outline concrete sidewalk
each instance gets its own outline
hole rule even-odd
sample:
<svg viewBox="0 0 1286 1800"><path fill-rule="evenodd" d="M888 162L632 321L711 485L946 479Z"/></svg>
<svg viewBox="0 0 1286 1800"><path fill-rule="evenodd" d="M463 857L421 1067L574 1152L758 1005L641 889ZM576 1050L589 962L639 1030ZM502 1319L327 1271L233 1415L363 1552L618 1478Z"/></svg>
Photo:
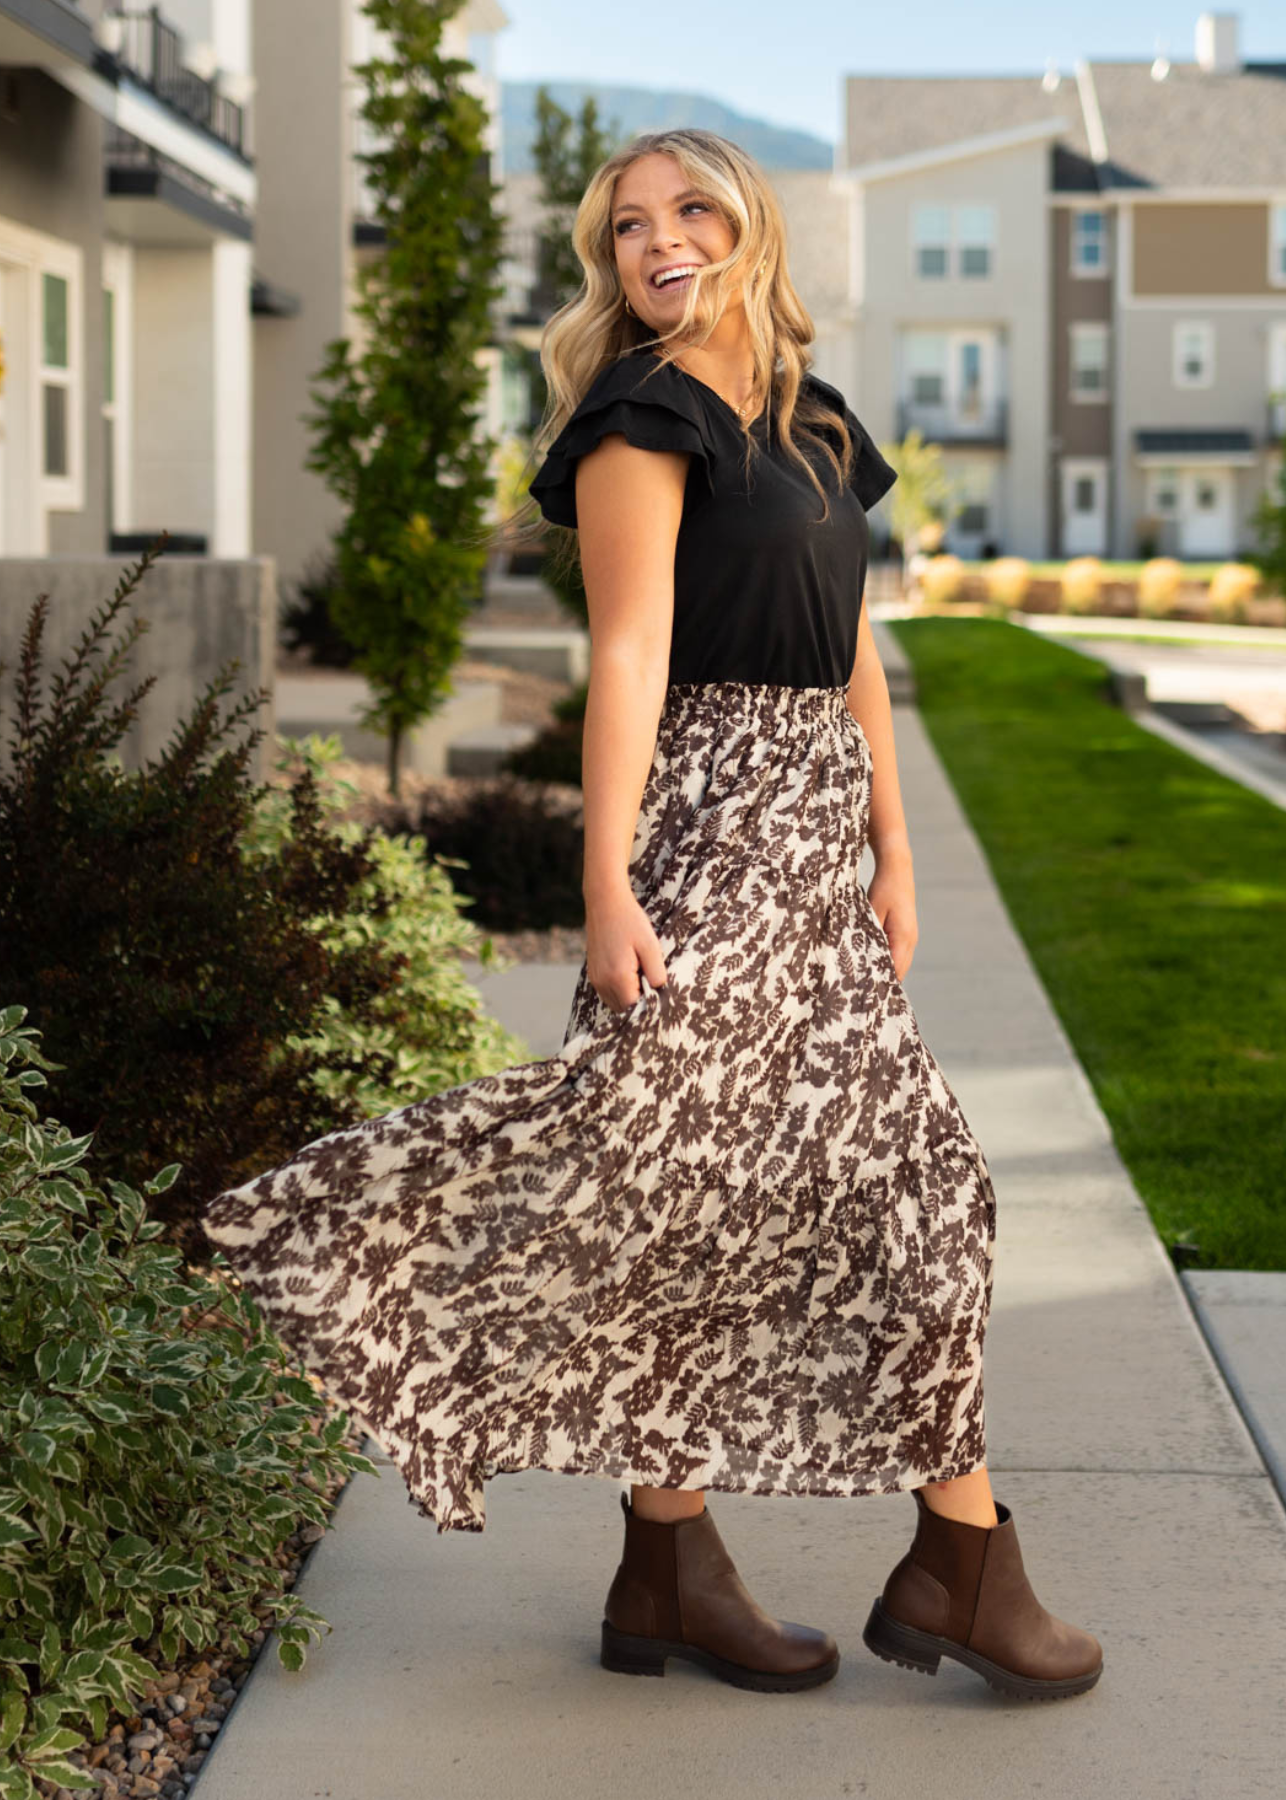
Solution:
<svg viewBox="0 0 1286 1800"><path fill-rule="evenodd" d="M1229 1800L1280 1793L1286 1754L1286 1513L1108 1134L1107 1125L1009 919L916 711L896 712L899 770L916 861L920 940L906 987L921 1027L986 1151L999 1201L994 1307L987 1348L988 1456L996 1495L1012 1506L1033 1586L1053 1612L1093 1630L1105 1644L1105 1675L1089 1695L1042 1705L1005 1700L951 1661L931 1680L874 1659L859 1635L873 1596L910 1539L915 1507L907 1494L850 1500L710 1495L720 1530L758 1600L780 1616L825 1625L838 1637L844 1661L834 1682L803 1695L751 1695L673 1659L663 1682L609 1674L597 1665L600 1609L621 1548L620 1484L535 1471L492 1479L484 1534L438 1533L416 1514L393 1465L351 1482L301 1581L303 1596L335 1625L298 1675L283 1671L270 1641L196 1782L197 1800L579 1800L656 1800L657 1795L897 1800L941 1792L959 1800ZM576 969L563 966L481 978L490 1004L543 1055L558 1048ZM901 659L881 630L887 663Z"/></svg>

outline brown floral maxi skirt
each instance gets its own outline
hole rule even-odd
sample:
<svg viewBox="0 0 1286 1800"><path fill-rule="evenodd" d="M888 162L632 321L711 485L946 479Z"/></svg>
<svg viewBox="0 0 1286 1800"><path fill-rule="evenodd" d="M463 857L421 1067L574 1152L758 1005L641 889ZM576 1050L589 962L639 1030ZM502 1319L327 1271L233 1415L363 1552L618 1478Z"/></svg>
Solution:
<svg viewBox="0 0 1286 1800"><path fill-rule="evenodd" d="M269 1324L393 1459L421 1513L445 1529L483 1530L485 1479L532 1467L682 1488L825 1496L892 1492L965 1473L985 1462L982 1351L990 1300L996 1201L986 1163L957 1101L923 1040L858 872L869 812L873 757L841 688L718 682L670 685L639 815L629 878L658 935L669 979L613 1014L581 969L561 1052L471 1081L310 1143L282 1165L212 1200L203 1223Z"/></svg>

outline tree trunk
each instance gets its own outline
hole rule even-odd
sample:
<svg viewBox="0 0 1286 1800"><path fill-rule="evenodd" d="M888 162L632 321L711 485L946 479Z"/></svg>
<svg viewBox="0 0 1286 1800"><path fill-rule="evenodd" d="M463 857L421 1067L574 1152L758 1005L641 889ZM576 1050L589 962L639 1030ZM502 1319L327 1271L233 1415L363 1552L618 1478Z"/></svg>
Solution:
<svg viewBox="0 0 1286 1800"><path fill-rule="evenodd" d="M400 798L400 755L403 732L401 725L394 725L389 731L387 740L388 746L386 777L390 796L395 799Z"/></svg>

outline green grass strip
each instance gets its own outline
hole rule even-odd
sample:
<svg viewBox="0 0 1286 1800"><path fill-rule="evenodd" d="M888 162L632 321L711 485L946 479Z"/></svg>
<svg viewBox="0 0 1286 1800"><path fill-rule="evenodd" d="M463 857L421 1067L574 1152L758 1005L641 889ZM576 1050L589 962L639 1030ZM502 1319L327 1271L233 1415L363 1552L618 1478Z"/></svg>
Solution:
<svg viewBox="0 0 1286 1800"><path fill-rule="evenodd" d="M1168 1249L1188 1266L1286 1270L1286 812L1140 726L1106 699L1104 668L1080 653L1002 620L929 618L888 622L912 662L925 726L987 856L994 878L1111 1125L1116 1145Z"/></svg>

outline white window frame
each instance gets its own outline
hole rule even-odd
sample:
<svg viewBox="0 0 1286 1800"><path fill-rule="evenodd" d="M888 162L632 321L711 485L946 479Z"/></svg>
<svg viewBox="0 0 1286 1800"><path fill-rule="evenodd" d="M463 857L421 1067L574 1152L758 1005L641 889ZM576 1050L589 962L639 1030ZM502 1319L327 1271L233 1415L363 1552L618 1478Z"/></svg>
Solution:
<svg viewBox="0 0 1286 1800"><path fill-rule="evenodd" d="M1076 321L1069 326L1069 401L1079 404L1105 404L1109 398L1111 386L1110 353L1110 326L1104 321ZM1100 388L1079 387L1077 380L1079 370L1085 366L1079 359L1078 346L1087 343L1101 344L1102 384Z"/></svg>
<svg viewBox="0 0 1286 1800"><path fill-rule="evenodd" d="M48 240L33 271L35 378L37 389L36 431L38 440L37 485L38 503L52 510L82 510L84 505L84 356L83 257L79 247ZM44 364L44 292L46 275L65 281L67 290L67 369L55 368ZM62 387L66 394L67 467L65 474L46 475L45 388L51 385Z"/></svg>
<svg viewBox="0 0 1286 1800"><path fill-rule="evenodd" d="M1269 257L1268 282L1270 286L1286 288L1286 195L1270 201L1269 216Z"/></svg>
<svg viewBox="0 0 1286 1800"><path fill-rule="evenodd" d="M84 348L84 254L81 247L0 218L0 246L7 261L25 271L29 361L26 370L26 398L31 436L29 503L40 518L49 510L80 511L85 503ZM66 475L45 476L44 388L47 376L44 363L44 274L65 278L68 284L68 369L47 371L67 392L68 469ZM5 382L16 385L21 374L11 359ZM45 535L43 521L36 534L43 543Z"/></svg>
<svg viewBox="0 0 1286 1800"><path fill-rule="evenodd" d="M904 364L903 397L910 406L948 406L950 390L950 348L947 332L918 329L904 334L902 349ZM940 377L941 395L938 401L918 399L913 390L916 375Z"/></svg>
<svg viewBox="0 0 1286 1800"><path fill-rule="evenodd" d="M1108 212L1104 208L1074 208L1071 213L1070 230L1071 237L1069 263L1071 273L1074 277L1088 279L1110 275ZM1087 218L1098 218L1101 228L1097 241L1101 251L1101 260L1097 264L1084 261L1081 253L1085 240L1080 229Z"/></svg>
<svg viewBox="0 0 1286 1800"><path fill-rule="evenodd" d="M935 282L950 279L952 272L952 224L950 207L940 203L922 202L913 207L911 221L911 275L914 280ZM944 264L941 274L929 274L920 269L920 251L925 248L935 249L941 248L944 254ZM946 234L943 238L928 230L926 223L927 216L940 214L945 217Z"/></svg>
<svg viewBox="0 0 1286 1800"><path fill-rule="evenodd" d="M1172 378L1175 389L1207 389L1215 384L1215 342L1213 322L1208 320L1187 319L1174 321L1172 328ZM1185 333L1198 332L1204 341L1202 374L1197 379L1186 375L1183 369L1182 347Z"/></svg>
<svg viewBox="0 0 1286 1800"><path fill-rule="evenodd" d="M960 203L952 208L953 261L954 271L958 279L969 281L988 280L994 278L996 258L996 208L992 202ZM987 255L987 268L980 273L966 273L964 267L964 254L966 249L985 248ZM980 236L971 231L967 237L961 221L963 216L972 213L985 221Z"/></svg>
<svg viewBox="0 0 1286 1800"><path fill-rule="evenodd" d="M1280 438L1286 430L1286 319L1271 322L1269 329L1266 385L1268 394L1269 430L1273 437Z"/></svg>
<svg viewBox="0 0 1286 1800"><path fill-rule="evenodd" d="M997 212L994 201L950 203L925 201L914 205L911 212L910 249L910 274L913 281L932 282L955 279L972 283L994 279L996 272ZM941 248L944 254L944 266L941 274L926 274L920 268L920 251L925 248ZM965 273L963 267L965 249L986 248L987 267L984 273ZM962 218L972 212L986 222L981 233L973 229L965 236ZM935 215L944 215L947 235L942 237L926 223Z"/></svg>

